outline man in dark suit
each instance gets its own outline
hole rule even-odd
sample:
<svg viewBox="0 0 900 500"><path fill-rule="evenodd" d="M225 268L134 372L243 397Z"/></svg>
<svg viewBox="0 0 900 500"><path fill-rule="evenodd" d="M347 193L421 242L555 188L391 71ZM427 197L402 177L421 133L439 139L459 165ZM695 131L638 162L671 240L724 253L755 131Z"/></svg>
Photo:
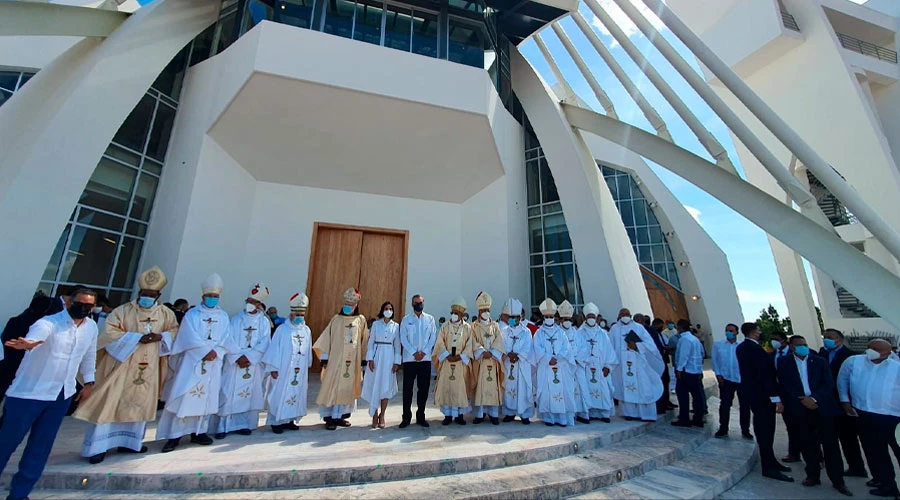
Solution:
<svg viewBox="0 0 900 500"><path fill-rule="evenodd" d="M796 424L796 436L801 454L806 464L806 479L801 483L805 486L815 486L820 484L821 462L824 454L826 472L835 489L844 495L853 496L844 484L842 459L833 420L842 413L836 400L834 380L827 362L822 358L811 353L805 338L799 335L793 335L790 340L793 355L783 358L780 362L777 370L781 396L785 410Z"/></svg>
<svg viewBox="0 0 900 500"><path fill-rule="evenodd" d="M664 327L664 323L661 319L657 318L652 321L648 332L651 336L664 361L665 368L661 376L664 389L657 403L657 414L663 414L675 407L671 402L669 388L670 381L669 370L669 356L665 346L666 340L662 333Z"/></svg>
<svg viewBox="0 0 900 500"><path fill-rule="evenodd" d="M788 437L788 454L780 460L783 462L788 463L800 462L800 452L799 441L795 436L796 432L795 425L789 413L785 412L782 415ZM777 372L780 362L790 356L790 345L784 332L773 332L770 336L770 341L771 345L774 350L769 355Z"/></svg>
<svg viewBox="0 0 900 500"><path fill-rule="evenodd" d="M740 327L745 339L735 350L738 361L745 400L750 407L753 415L753 427L758 446L763 476L782 481L793 482L793 478L782 473L790 471L790 468L779 463L774 455L773 446L775 431L775 414L783 412L783 406L778 393L774 363L759 343L760 329L756 323L745 323Z"/></svg>
<svg viewBox="0 0 900 500"><path fill-rule="evenodd" d="M842 451L848 467L844 474L845 476L860 477L868 477L861 451L858 429L858 418L841 413L835 420L835 426ZM820 356L829 362L835 384L842 365L846 359L860 353L850 350L844 343L844 336L842 332L835 329L829 328L824 331L824 347L819 351ZM837 389L835 393L837 398Z"/></svg>

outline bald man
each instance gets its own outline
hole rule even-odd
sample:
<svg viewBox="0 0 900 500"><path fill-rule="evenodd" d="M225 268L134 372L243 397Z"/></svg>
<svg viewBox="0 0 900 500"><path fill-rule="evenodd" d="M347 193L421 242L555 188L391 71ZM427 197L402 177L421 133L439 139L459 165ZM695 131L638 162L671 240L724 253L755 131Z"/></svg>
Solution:
<svg viewBox="0 0 900 500"><path fill-rule="evenodd" d="M895 430L900 422L900 362L891 358L892 350L890 343L882 339L876 339L869 342L865 354L852 356L845 361L838 374L838 386L839 398L844 411L847 415L859 417L859 429L860 439L873 480L866 484L875 488L870 491L873 496L900 497L895 478L894 465L890 457L889 447L894 449L896 454L897 445Z"/></svg>

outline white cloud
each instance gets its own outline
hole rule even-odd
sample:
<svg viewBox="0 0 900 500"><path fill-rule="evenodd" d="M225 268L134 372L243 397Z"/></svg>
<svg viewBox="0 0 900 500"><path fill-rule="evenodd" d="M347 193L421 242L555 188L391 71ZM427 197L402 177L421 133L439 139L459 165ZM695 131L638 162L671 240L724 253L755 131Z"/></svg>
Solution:
<svg viewBox="0 0 900 500"><path fill-rule="evenodd" d="M623 11L616 4L614 0L597 0L598 2L623 32L630 38L640 33L639 29ZM652 11L639 0L631 0L645 18L658 30L664 29L664 25ZM588 11L586 16L591 20L591 24L599 30L604 35L611 36L605 25ZM617 41L613 40L612 45L614 47L619 45Z"/></svg>
<svg viewBox="0 0 900 500"><path fill-rule="evenodd" d="M698 209L692 206L686 205L683 206L694 219L698 224L701 224L700 217L703 213Z"/></svg>
<svg viewBox="0 0 900 500"><path fill-rule="evenodd" d="M760 311L768 307L770 304L774 306L782 318L789 316L784 296L782 291L778 289L766 289L756 290L738 289L737 293L744 315L745 320L750 321L755 321L759 316Z"/></svg>

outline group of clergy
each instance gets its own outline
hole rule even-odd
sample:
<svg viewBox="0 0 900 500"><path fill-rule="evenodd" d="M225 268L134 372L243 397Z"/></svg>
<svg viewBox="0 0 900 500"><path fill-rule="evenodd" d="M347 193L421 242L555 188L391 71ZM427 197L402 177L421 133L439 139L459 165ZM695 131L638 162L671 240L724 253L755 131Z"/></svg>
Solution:
<svg viewBox="0 0 900 500"><path fill-rule="evenodd" d="M92 463L100 463L112 448L124 453L142 453L148 450L142 443L147 422L157 419L157 399L165 403L155 436L166 441L161 452L172 452L186 436L192 443L207 445L232 433L248 435L258 426L259 412L267 410L267 423L276 434L299 429L296 422L307 413L308 371L315 353L322 365L322 384L316 403L327 430L350 426L349 419L360 396L368 400L373 427L383 427L387 401L397 393L396 373L402 364L398 325L393 319L393 305L386 301L371 327L357 309L361 296L355 288L344 291L342 307L314 343L305 319L310 299L300 291L289 298L290 316L270 337L270 324L262 308L270 290L261 282L251 286L242 311L231 318L218 305L224 282L216 273L203 282L201 304L186 313L179 327L173 312L160 304L159 297L168 280L157 266L139 275L139 298L112 311L97 339L96 384L91 398L78 407L75 417L89 422L81 454ZM548 297L539 306L544 321L533 335L520 301L510 298L503 307L503 323L491 319L492 296L482 291L474 300L478 312L465 322L467 303L461 296L451 302L449 318L428 346L415 353L415 359L430 358L438 376L433 397L444 416L443 425L466 424L464 414L473 413L475 423L519 420L528 425L536 414L547 425L568 426L593 420L610 421L617 399L625 419L656 420L655 403L664 390L660 378L665 365L648 332L624 310L609 332L598 325L599 309L591 302L584 306L585 323L576 328L572 323L575 309L567 300L558 305Z"/></svg>

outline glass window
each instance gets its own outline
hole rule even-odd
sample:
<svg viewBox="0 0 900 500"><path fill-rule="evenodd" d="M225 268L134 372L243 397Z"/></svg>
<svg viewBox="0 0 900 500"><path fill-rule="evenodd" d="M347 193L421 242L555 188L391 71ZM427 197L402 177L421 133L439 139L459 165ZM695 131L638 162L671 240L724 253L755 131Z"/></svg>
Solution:
<svg viewBox="0 0 900 500"><path fill-rule="evenodd" d="M110 306L114 308L125 303L129 301L131 291L111 290L108 294L108 298Z"/></svg>
<svg viewBox="0 0 900 500"><path fill-rule="evenodd" d="M549 264L557 264L564 263L573 262L573 255L571 251L564 251L562 252L552 252L546 254L546 262L549 266Z"/></svg>
<svg viewBox="0 0 900 500"><path fill-rule="evenodd" d="M606 176L604 178L606 182L612 196L614 200L618 200L619 198L616 181L614 176Z"/></svg>
<svg viewBox="0 0 900 500"><path fill-rule="evenodd" d="M626 225L625 229L630 241L632 245L634 245L636 240L636 236L635 231L633 226Z"/></svg>
<svg viewBox="0 0 900 500"><path fill-rule="evenodd" d="M21 73L20 72L0 71L0 88L2 88L11 91L16 91L18 83Z"/></svg>
<svg viewBox="0 0 900 500"><path fill-rule="evenodd" d="M52 290L53 288L53 283L41 282L37 288L35 293L39 292L43 292L43 294L49 297L53 296Z"/></svg>
<svg viewBox="0 0 900 500"><path fill-rule="evenodd" d="M121 245L120 253L113 279L112 285L116 287L131 288L136 274L141 252L143 242L140 240L126 237Z"/></svg>
<svg viewBox="0 0 900 500"><path fill-rule="evenodd" d="M646 203L639 200L634 200L633 205L635 224L637 226L645 226L648 224L647 217L647 208Z"/></svg>
<svg viewBox="0 0 900 500"><path fill-rule="evenodd" d="M620 205L620 212L623 222L626 227L632 227L636 224L634 224L633 208L631 200L623 200ZM631 243L636 243L633 239Z"/></svg>
<svg viewBox="0 0 900 500"><path fill-rule="evenodd" d="M557 201L560 199L556 188L555 183L547 162L545 158L540 158L540 176L542 192L542 202L547 203Z"/></svg>
<svg viewBox="0 0 900 500"><path fill-rule="evenodd" d="M122 161L130 165L137 167L140 165L140 155L129 151L114 144L110 144L107 148L105 155Z"/></svg>
<svg viewBox="0 0 900 500"><path fill-rule="evenodd" d="M220 19L216 28L215 45L216 49L215 53L219 53L223 51L233 43L237 39L236 24L238 18L236 9L221 18ZM222 11L225 11L224 6Z"/></svg>
<svg viewBox="0 0 900 500"><path fill-rule="evenodd" d="M456 8L473 12L477 12L479 13L483 11L483 7L480 2L473 0L449 0L449 6L452 8Z"/></svg>
<svg viewBox="0 0 900 500"><path fill-rule="evenodd" d="M542 235L541 218L529 219L529 230L531 242L531 252L541 252L543 247L542 242Z"/></svg>
<svg viewBox="0 0 900 500"><path fill-rule="evenodd" d="M617 199L621 199L623 200L631 198L630 187L630 181L628 177L624 175L618 175L615 177L617 185Z"/></svg>
<svg viewBox="0 0 900 500"><path fill-rule="evenodd" d="M486 47L485 38L480 27L454 19L449 19L448 61L463 64L479 68L484 69L484 51Z"/></svg>
<svg viewBox="0 0 900 500"><path fill-rule="evenodd" d="M332 34L347 38L351 38L353 27L353 19L355 6L355 2L346 0L326 1L326 11L323 32Z"/></svg>
<svg viewBox="0 0 900 500"><path fill-rule="evenodd" d="M274 21L279 23L306 28L310 28L313 12L315 8L315 2L312 0L277 0L275 4Z"/></svg>
<svg viewBox="0 0 900 500"><path fill-rule="evenodd" d="M648 208L648 221L649 225L653 225L658 226L660 225L658 220L653 211L654 210Z"/></svg>
<svg viewBox="0 0 900 500"><path fill-rule="evenodd" d="M67 224L58 241L43 274L41 279L51 281L55 280L68 236L71 225Z"/></svg>
<svg viewBox="0 0 900 500"><path fill-rule="evenodd" d="M652 262L652 257L650 247L645 245L638 245L635 247L637 260L642 264L648 264Z"/></svg>
<svg viewBox="0 0 900 500"><path fill-rule="evenodd" d="M158 176L161 175L162 164L155 161L148 159L150 158L146 158L142 166L143 170L154 174Z"/></svg>
<svg viewBox="0 0 900 500"><path fill-rule="evenodd" d="M215 23L201 33L193 42L191 52L189 65L192 66L209 58L212 46L216 28Z"/></svg>
<svg viewBox="0 0 900 500"><path fill-rule="evenodd" d="M541 254L534 254L536 255L531 255L531 265L536 265L538 266L543 265L543 258Z"/></svg>
<svg viewBox="0 0 900 500"><path fill-rule="evenodd" d="M126 119L117 132L112 141L128 148L139 152L143 151L151 119L153 115L156 104L156 99L149 95L145 95Z"/></svg>
<svg viewBox="0 0 900 500"><path fill-rule="evenodd" d="M565 220L564 215L560 213L544 217L544 242L546 251L567 250L572 249L572 246Z"/></svg>
<svg viewBox="0 0 900 500"><path fill-rule="evenodd" d="M436 15L429 13L418 11L414 11L412 21L413 25L412 30L412 52L434 58L438 58L438 19Z"/></svg>
<svg viewBox="0 0 900 500"><path fill-rule="evenodd" d="M176 111L173 107L160 103L157 107L157 111L156 116L150 136L148 141L146 154L161 161L164 161L175 118Z"/></svg>
<svg viewBox="0 0 900 500"><path fill-rule="evenodd" d="M411 20L412 10L396 6L388 5L385 14L385 19L384 46L404 51L409 52L411 47L411 28L412 22Z"/></svg>
<svg viewBox="0 0 900 500"><path fill-rule="evenodd" d="M652 258L654 262L665 262L666 260L665 255L664 246L659 244L653 244L651 247Z"/></svg>
<svg viewBox="0 0 900 500"><path fill-rule="evenodd" d="M543 206L543 214L549 214L562 212L561 202L553 202L555 203L550 203Z"/></svg>
<svg viewBox="0 0 900 500"><path fill-rule="evenodd" d="M540 205L540 190L538 170L538 161L528 161L526 164L527 204L531 206Z"/></svg>
<svg viewBox="0 0 900 500"><path fill-rule="evenodd" d="M636 243L642 245L646 245L650 243L649 232L648 228L644 227L639 227L635 230L637 237Z"/></svg>
<svg viewBox="0 0 900 500"><path fill-rule="evenodd" d="M150 215L158 184L158 179L152 175L142 174L138 183L137 189L135 193L131 211L130 217L146 221L149 220Z"/></svg>
<svg viewBox="0 0 900 500"><path fill-rule="evenodd" d="M128 208L131 193L137 174L137 170L127 167L107 158L103 157L98 164L81 197L80 203L107 211L125 215Z"/></svg>
<svg viewBox="0 0 900 500"><path fill-rule="evenodd" d="M653 264L652 269L653 272L667 281L671 281L668 276L667 270L665 264Z"/></svg>
<svg viewBox="0 0 900 500"><path fill-rule="evenodd" d="M119 242L119 235L81 226L77 226L72 229L68 252L63 256L62 269L60 273L60 282L81 283L88 285L106 286Z"/></svg>
<svg viewBox="0 0 900 500"><path fill-rule="evenodd" d="M536 206L532 207L528 207L528 216L530 217L535 216L539 216L541 212L541 210L540 206Z"/></svg>
<svg viewBox="0 0 900 500"><path fill-rule="evenodd" d="M538 303L542 302L545 297L547 297L545 290L544 269L543 267L535 267L531 269L532 299L534 302Z"/></svg>
<svg viewBox="0 0 900 500"><path fill-rule="evenodd" d="M32 73L23 73L19 85L19 89L20 89L35 75Z"/></svg>
<svg viewBox="0 0 900 500"><path fill-rule="evenodd" d="M134 221L129 221L127 225L126 232L129 234L141 237L143 237L146 235L147 225Z"/></svg>
<svg viewBox="0 0 900 500"><path fill-rule="evenodd" d="M100 212L82 206L78 212L77 222L113 231L120 232L124 225L125 219Z"/></svg>
<svg viewBox="0 0 900 500"><path fill-rule="evenodd" d="M186 65L188 54L190 47L188 46L177 54L163 70L152 85L153 88L170 97L177 100L179 97L186 69Z"/></svg>
<svg viewBox="0 0 900 500"><path fill-rule="evenodd" d="M355 26L353 32L353 39L381 46L382 24L383 11L381 2L376 2L368 0L359 0L356 5Z"/></svg>
<svg viewBox="0 0 900 500"><path fill-rule="evenodd" d="M574 264L565 264L563 265L546 266L546 276L547 296L553 300L558 304L565 300L572 302L576 302L575 289L575 277Z"/></svg>
<svg viewBox="0 0 900 500"><path fill-rule="evenodd" d="M657 244L665 244L664 234L659 226L652 226L649 228L650 232L650 239L652 243Z"/></svg>
<svg viewBox="0 0 900 500"><path fill-rule="evenodd" d="M13 93L14 92L3 89L0 89L0 106L1 106L12 97Z"/></svg>
<svg viewBox="0 0 900 500"><path fill-rule="evenodd" d="M261 22L267 20L271 20L273 17L273 8L265 2L260 0L249 0L247 7L243 28L244 32L248 31ZM272 0L271 0L267 3L272 3Z"/></svg>

